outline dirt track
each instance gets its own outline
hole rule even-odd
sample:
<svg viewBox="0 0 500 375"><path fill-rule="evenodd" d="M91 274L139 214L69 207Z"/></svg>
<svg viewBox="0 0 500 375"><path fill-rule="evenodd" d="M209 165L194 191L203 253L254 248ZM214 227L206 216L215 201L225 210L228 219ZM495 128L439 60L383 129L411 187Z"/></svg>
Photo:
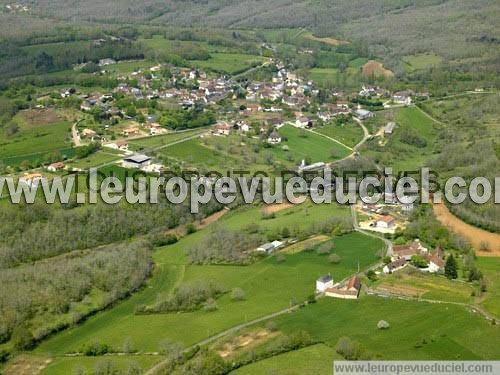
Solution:
<svg viewBox="0 0 500 375"><path fill-rule="evenodd" d="M500 256L500 235L477 228L464 222L452 214L444 204L433 204L433 210L436 217L441 223L449 228L453 231L463 236L469 241L476 251L476 254L482 256ZM481 251L480 248L482 243L488 243L489 245L490 251Z"/></svg>

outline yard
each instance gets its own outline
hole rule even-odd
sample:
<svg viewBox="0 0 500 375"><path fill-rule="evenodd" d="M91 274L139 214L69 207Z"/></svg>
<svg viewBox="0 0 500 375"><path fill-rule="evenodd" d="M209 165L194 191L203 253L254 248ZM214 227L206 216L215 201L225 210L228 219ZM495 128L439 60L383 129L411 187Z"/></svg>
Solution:
<svg viewBox="0 0 500 375"><path fill-rule="evenodd" d="M329 123L322 127L317 128L316 131L319 133L326 135L335 139L352 148L362 140L364 135L361 127L353 121L351 121L344 125L337 125L333 122Z"/></svg>

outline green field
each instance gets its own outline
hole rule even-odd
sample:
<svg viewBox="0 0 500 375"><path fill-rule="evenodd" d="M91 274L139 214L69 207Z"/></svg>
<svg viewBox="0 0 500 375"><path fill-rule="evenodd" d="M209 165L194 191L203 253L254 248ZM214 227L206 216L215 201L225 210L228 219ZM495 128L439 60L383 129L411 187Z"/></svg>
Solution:
<svg viewBox="0 0 500 375"><path fill-rule="evenodd" d="M499 359L500 349L497 344L500 340L500 329L498 325L494 326L479 315L468 312L463 306L434 304L373 297L363 297L355 301L326 298L315 304L304 308L297 312L276 319L279 329L286 333L301 330L309 331L313 337L333 348L340 337L347 336L357 341L377 358L398 360L411 359L418 360L471 359ZM386 331L377 329L378 320L385 320L391 325Z"/></svg>
<svg viewBox="0 0 500 375"><path fill-rule="evenodd" d="M120 159L120 155L116 154L111 150L106 149L98 151L97 152L87 157L82 159L78 159L70 163L69 162L69 166L74 168L83 169L83 170L99 166L100 165L113 162Z"/></svg>
<svg viewBox="0 0 500 375"><path fill-rule="evenodd" d="M417 70L427 69L440 64L443 60L441 56L431 53L422 54L405 56L402 59L404 68L408 72L413 72Z"/></svg>
<svg viewBox="0 0 500 375"><path fill-rule="evenodd" d="M206 131L206 129L193 129L193 130L171 133L149 137L142 138L129 140L128 142L131 149L136 151L144 149L154 148L164 146L202 133Z"/></svg>
<svg viewBox="0 0 500 375"><path fill-rule="evenodd" d="M315 129L318 133L326 135L335 139L350 147L353 147L360 142L363 138L364 134L362 128L354 122L352 121L347 124L340 126L333 123L329 123L322 127Z"/></svg>
<svg viewBox="0 0 500 375"><path fill-rule="evenodd" d="M74 373L78 370L82 370L86 373L94 373L94 371L105 363L110 363L114 369L121 371L126 371L132 363L136 367L140 368L143 372L153 366L163 358L159 356L145 355L134 355L124 356L112 355L110 356L102 357L97 359L94 357L75 357L57 358L42 371L42 374L51 375L66 375Z"/></svg>
<svg viewBox="0 0 500 375"><path fill-rule="evenodd" d="M496 257L478 257L476 261L477 266L481 271L483 273L487 283L487 289L484 300L480 304L491 313L495 315L497 319L500 319L500 259Z"/></svg>
<svg viewBox="0 0 500 375"><path fill-rule="evenodd" d="M304 252L285 256L285 260L280 262L273 256L248 266L189 265L183 250L202 241L207 229L185 237L176 244L158 250L153 256L157 265L154 276L146 288L128 300L107 311L97 315L81 325L66 331L42 343L35 351L39 354L59 354L80 349L82 345L96 338L113 346L121 345L126 337L131 337L136 346L146 351L156 351L160 341L166 338L184 345L190 345L218 332L249 320L289 307L291 303L300 302L314 291L314 282L317 277L330 272L337 281L355 272L358 266L364 267L378 260L377 254L383 246L382 242L356 233L333 238L335 251L342 259L339 264L333 265L327 261L327 257L311 252ZM227 294L217 300L218 310L210 313L198 311L176 314L134 315L134 309L137 304L153 304L158 293L168 293L180 281L217 280L226 288L241 287L246 295L246 301L232 302ZM284 226L294 226L303 227L331 216L349 216L349 209L334 206L306 204L307 210L300 206L279 212L274 219L263 220L259 206L227 214L221 221L230 228L241 228L255 221L267 232L280 229Z"/></svg>
<svg viewBox="0 0 500 375"><path fill-rule="evenodd" d="M193 60L192 64L198 68L212 70L218 72L222 72L231 74L235 74L246 70L255 64L259 64L263 62L263 58L259 56L234 53L210 53L211 57L207 60Z"/></svg>
<svg viewBox="0 0 500 375"><path fill-rule="evenodd" d="M341 357L330 347L323 344L318 344L279 355L244 366L230 373L236 375L270 374L297 375L309 374L312 375L323 374L328 375L332 373L332 366L333 360Z"/></svg>
<svg viewBox="0 0 500 375"><path fill-rule="evenodd" d="M271 149L273 154L278 158L287 161L289 160L288 154L296 161L310 158L312 162L327 162L343 158L349 155L352 151L329 139L305 130L298 129L290 125L286 125L278 130L282 137L286 137L286 141L284 141L279 145L275 146ZM283 146L288 146L288 151L283 150Z"/></svg>
<svg viewBox="0 0 500 375"><path fill-rule="evenodd" d="M0 132L0 160L7 165L15 165L24 160L34 160L41 158L50 153L60 152L62 156L72 156L71 143L65 139L69 131L70 123L65 121L44 125L34 125L28 124L17 116L15 117L19 125L19 130L14 136L6 136L4 132Z"/></svg>
<svg viewBox="0 0 500 375"><path fill-rule="evenodd" d="M321 86L327 85L334 85L338 86L342 84L350 86L357 85L359 82L357 78L359 74L359 67L355 66L356 65L350 66L346 69L345 73L341 73L338 69L334 68L313 68L308 71L307 78L314 81L316 83Z"/></svg>

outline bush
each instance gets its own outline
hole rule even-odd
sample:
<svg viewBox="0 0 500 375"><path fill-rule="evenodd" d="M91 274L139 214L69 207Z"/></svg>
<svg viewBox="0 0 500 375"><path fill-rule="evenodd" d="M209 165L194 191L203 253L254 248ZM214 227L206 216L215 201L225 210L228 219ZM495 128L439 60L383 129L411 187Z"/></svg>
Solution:
<svg viewBox="0 0 500 375"><path fill-rule="evenodd" d="M317 252L320 255L324 255L329 254L332 248L332 245L328 242L322 244L318 247Z"/></svg>
<svg viewBox="0 0 500 375"><path fill-rule="evenodd" d="M186 232L187 234L191 234L196 232L196 228L194 224L192 223L190 223L186 225Z"/></svg>
<svg viewBox="0 0 500 375"><path fill-rule="evenodd" d="M98 340L95 340L85 345L81 350L82 353L87 356L100 356L105 354L109 352L110 350L109 346L106 344L102 343Z"/></svg>
<svg viewBox="0 0 500 375"><path fill-rule="evenodd" d="M341 257L337 254L332 254L328 257L328 261L331 263L336 264L340 263L341 259Z"/></svg>
<svg viewBox="0 0 500 375"><path fill-rule="evenodd" d="M388 329L390 326L388 322L384 320L380 320L377 325L377 328L380 329Z"/></svg>
<svg viewBox="0 0 500 375"><path fill-rule="evenodd" d="M23 326L21 326L14 329L11 339L16 350L27 350L32 348L35 344L35 340L30 330Z"/></svg>
<svg viewBox="0 0 500 375"><path fill-rule="evenodd" d="M2 349L1 351L0 349L0 363L4 363L8 360L9 356L9 352L5 351L7 350Z"/></svg>
<svg viewBox="0 0 500 375"><path fill-rule="evenodd" d="M218 308L217 304L215 300L216 299L210 298L205 302L204 306L204 310L208 312L216 311Z"/></svg>
<svg viewBox="0 0 500 375"><path fill-rule="evenodd" d="M272 321L268 321L265 326L265 327L268 331L273 332L277 331L278 329L276 322Z"/></svg>
<svg viewBox="0 0 500 375"><path fill-rule="evenodd" d="M233 288L231 292L231 299L234 301L240 301L245 300L245 295L244 291L240 288L236 287L237 288Z"/></svg>

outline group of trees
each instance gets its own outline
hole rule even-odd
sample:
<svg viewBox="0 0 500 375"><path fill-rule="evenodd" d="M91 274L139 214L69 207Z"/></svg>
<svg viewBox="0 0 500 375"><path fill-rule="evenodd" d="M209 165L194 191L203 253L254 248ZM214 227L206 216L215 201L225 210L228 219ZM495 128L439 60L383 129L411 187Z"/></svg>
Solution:
<svg viewBox="0 0 500 375"><path fill-rule="evenodd" d="M216 119L214 113L210 111L198 110L194 109L192 110L169 110L164 112L159 120L159 123L164 126L172 129L176 129L193 128L207 126L215 123Z"/></svg>
<svg viewBox="0 0 500 375"><path fill-rule="evenodd" d="M46 261L40 261L30 265L1 270L0 277L0 343L12 339L14 347L21 350L28 348L36 341L53 332L79 322L88 314L105 307L117 300L140 288L150 274L152 268L151 245L148 241L136 241L128 244L113 244L96 250L80 252ZM95 295L101 295L100 299L95 299ZM36 320L36 324L31 323Z"/></svg>

